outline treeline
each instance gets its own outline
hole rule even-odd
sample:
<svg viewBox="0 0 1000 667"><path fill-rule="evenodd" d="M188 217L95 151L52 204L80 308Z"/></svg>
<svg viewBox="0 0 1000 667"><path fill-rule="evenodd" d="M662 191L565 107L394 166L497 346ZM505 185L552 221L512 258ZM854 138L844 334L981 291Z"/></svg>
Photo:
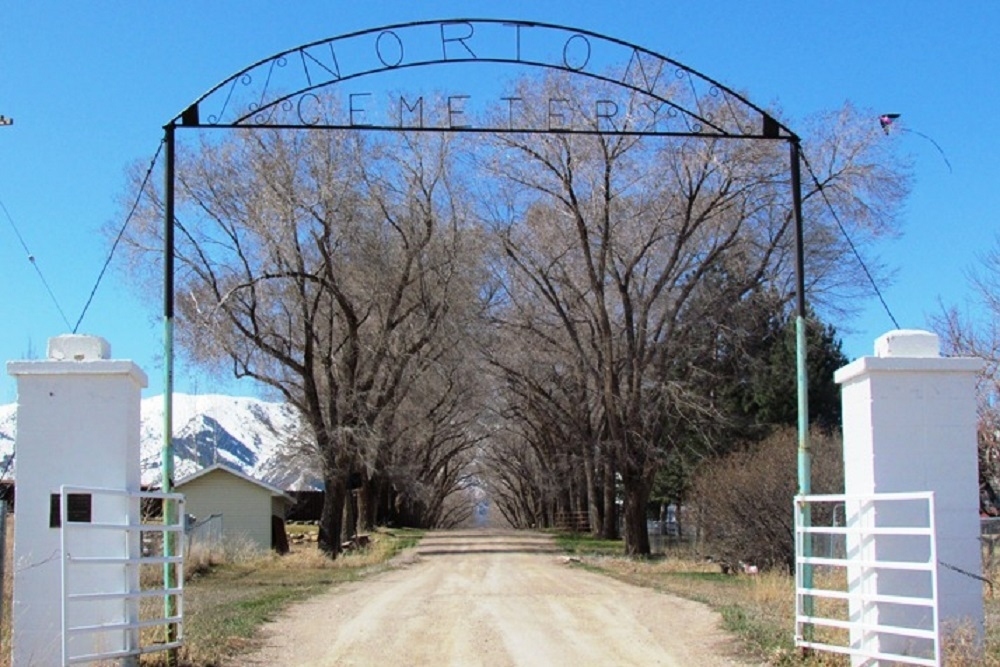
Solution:
<svg viewBox="0 0 1000 667"><path fill-rule="evenodd" d="M326 492L319 546L335 557L343 533L382 522L434 526L459 524L486 500L514 526L549 526L560 512L586 512L593 531L611 537L621 520L627 553L649 553L646 516L657 477L759 439L794 410L794 375L788 331L794 262L788 156L784 143L620 135L518 134L476 137L411 133L307 132L275 128L208 135L179 151L176 235L177 342L193 363L256 381L299 409L307 428L294 441L322 472ZM817 179L804 189L808 297L822 312L836 314L867 288L840 224L863 253L872 238L892 231L894 210L905 192L905 177L867 116L848 107L818 119L804 144ZM127 238L136 284L159 289L163 193L150 184ZM587 126L586 101L601 97L602 85L553 76L516 82L512 91L525 100L563 98L567 122ZM737 125L752 121L722 99L706 98L701 112ZM836 347L833 331L818 324L812 336L818 349ZM834 420L828 409L816 406L817 417ZM814 388L815 402L830 399Z"/></svg>

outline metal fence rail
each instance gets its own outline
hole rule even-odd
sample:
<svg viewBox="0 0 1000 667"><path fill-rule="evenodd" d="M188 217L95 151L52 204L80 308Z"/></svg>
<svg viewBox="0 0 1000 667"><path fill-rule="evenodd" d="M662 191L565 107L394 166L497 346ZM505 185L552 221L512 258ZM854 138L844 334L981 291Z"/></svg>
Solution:
<svg viewBox="0 0 1000 667"><path fill-rule="evenodd" d="M941 660L936 547L933 493L883 493L866 496L828 495L797 496L795 501L796 575L796 645L801 647L905 664L940 667ZM914 585L904 587L913 594L886 594L879 591L879 576L894 576L896 584L912 576ZM847 631L850 639L843 643L816 638L816 626ZM832 516L836 525L837 506L843 507L844 525L810 526L809 516ZM827 546L816 557L812 542L815 537L825 538ZM904 557L900 556L899 540L906 540ZM827 588L818 584L816 580L832 582ZM818 512L825 505L834 511ZM893 622L883 622L883 617L891 618ZM829 577L813 576L825 572Z"/></svg>
<svg viewBox="0 0 1000 667"><path fill-rule="evenodd" d="M218 513L203 519L186 520L186 532L187 538L186 549L188 554L194 547L211 550L219 547L223 544L224 528L224 514Z"/></svg>
<svg viewBox="0 0 1000 667"><path fill-rule="evenodd" d="M177 648L182 645L183 556L166 557L161 553L143 553L142 535L150 533L183 535L184 525L182 518L173 524L157 523L140 518L139 505L144 498L178 503L179 510L175 516L183 518L183 495L151 492L132 492L116 489L62 486L59 497L60 533L62 561L61 574L62 664L67 665L111 660ZM116 518L102 517L100 521L82 520L70 512L70 495L90 497L95 506L101 498L117 498L125 501L125 510ZM169 564L177 568L176 587L142 589L139 568L150 564ZM87 605L121 602L121 622L86 623L72 619L87 616ZM139 617L138 604L144 598L175 599L176 615L144 619ZM124 572L124 580L113 591L87 590L87 580L103 568L105 580L108 572ZM85 653L74 653L72 637L89 636L110 636L108 643L117 647ZM159 626L177 628L176 641L142 644L140 629ZM94 535L119 535L118 539L94 540ZM94 544L103 545L104 552L95 553Z"/></svg>

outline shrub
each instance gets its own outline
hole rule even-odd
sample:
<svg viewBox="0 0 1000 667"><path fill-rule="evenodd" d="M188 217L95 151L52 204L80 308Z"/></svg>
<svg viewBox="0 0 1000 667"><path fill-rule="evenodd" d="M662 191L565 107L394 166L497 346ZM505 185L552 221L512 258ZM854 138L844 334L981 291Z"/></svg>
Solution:
<svg viewBox="0 0 1000 667"><path fill-rule="evenodd" d="M705 545L713 556L725 564L734 565L741 561L765 569L780 567L792 571L794 564L794 532L793 499L797 491L797 432L791 428L782 428L760 442L748 445L722 458L709 461L702 465L694 480L692 497ZM832 435L817 431L811 434L812 468L812 493L841 493L843 489L842 443L839 434ZM830 518L813 514L817 526Z"/></svg>

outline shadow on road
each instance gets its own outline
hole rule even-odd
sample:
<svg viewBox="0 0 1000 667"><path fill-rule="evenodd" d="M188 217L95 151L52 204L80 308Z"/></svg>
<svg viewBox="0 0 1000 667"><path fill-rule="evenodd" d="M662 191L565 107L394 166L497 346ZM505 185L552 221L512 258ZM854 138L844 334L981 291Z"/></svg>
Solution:
<svg viewBox="0 0 1000 667"><path fill-rule="evenodd" d="M551 536L538 533L503 531L474 530L466 531L433 532L426 534L415 550L420 556L438 556L484 554L554 554L562 552L555 544Z"/></svg>

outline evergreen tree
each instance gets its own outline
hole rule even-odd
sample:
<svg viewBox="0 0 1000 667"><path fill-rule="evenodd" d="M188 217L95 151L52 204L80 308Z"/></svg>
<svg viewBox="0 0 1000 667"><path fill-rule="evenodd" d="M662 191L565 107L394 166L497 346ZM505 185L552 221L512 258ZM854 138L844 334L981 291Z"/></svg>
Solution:
<svg viewBox="0 0 1000 667"><path fill-rule="evenodd" d="M746 411L756 424L770 426L797 424L798 400L796 373L796 335L794 318L788 317L780 336L774 339L761 362L754 370L747 397ZM833 377L835 371L848 363L840 341L833 326L822 322L813 316L808 316L806 328L809 424L829 431L839 428L841 421L840 390Z"/></svg>

